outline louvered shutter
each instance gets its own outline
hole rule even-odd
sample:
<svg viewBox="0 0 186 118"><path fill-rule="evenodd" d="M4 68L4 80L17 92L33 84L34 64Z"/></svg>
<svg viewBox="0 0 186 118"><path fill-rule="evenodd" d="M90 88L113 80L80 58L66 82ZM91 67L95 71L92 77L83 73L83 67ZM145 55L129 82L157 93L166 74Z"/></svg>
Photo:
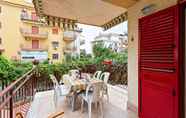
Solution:
<svg viewBox="0 0 186 118"><path fill-rule="evenodd" d="M178 104L178 92L177 83L178 79L177 75L178 51L178 21L178 7L174 6L148 16L144 17L139 20L139 78L139 110L141 118L178 118L177 112Z"/></svg>

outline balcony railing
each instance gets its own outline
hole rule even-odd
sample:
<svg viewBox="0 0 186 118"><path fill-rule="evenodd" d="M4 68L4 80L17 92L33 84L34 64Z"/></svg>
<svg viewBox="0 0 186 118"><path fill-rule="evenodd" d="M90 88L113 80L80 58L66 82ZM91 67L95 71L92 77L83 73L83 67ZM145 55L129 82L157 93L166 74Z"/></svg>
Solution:
<svg viewBox="0 0 186 118"><path fill-rule="evenodd" d="M21 44L20 46L21 50L28 51L47 51L48 50L48 46L39 46L39 48L33 48L32 45L27 45Z"/></svg>
<svg viewBox="0 0 186 118"><path fill-rule="evenodd" d="M68 53L72 53L76 51L78 49L75 47L71 47L69 46L64 48L64 52Z"/></svg>
<svg viewBox="0 0 186 118"><path fill-rule="evenodd" d="M20 27L20 31L24 37L34 37L42 39L44 39L48 38L48 32L46 31L39 31L39 33L33 33L31 29L21 28Z"/></svg>
<svg viewBox="0 0 186 118"><path fill-rule="evenodd" d="M85 40L80 40L80 45L84 45L85 44Z"/></svg>
<svg viewBox="0 0 186 118"><path fill-rule="evenodd" d="M64 34L64 41L74 41L76 38L76 33L73 31L66 31L62 34Z"/></svg>
<svg viewBox="0 0 186 118"><path fill-rule="evenodd" d="M6 84L3 84L1 85L3 89L3 90L0 91L0 118L15 118L17 112L18 113L19 113L20 107L24 105L22 104L30 103L33 99L33 97L37 91L43 91L52 89L53 85L51 80L47 79L43 79L39 77L39 75L37 67L34 66L31 70L15 81L7 86L3 86ZM1 79L0 83L2 81ZM5 83L4 81L3 83Z"/></svg>
<svg viewBox="0 0 186 118"><path fill-rule="evenodd" d="M22 21L27 21L35 23L39 23L43 24L47 23L42 19L41 19L38 17L37 17L33 19L31 15L24 15L26 16L22 15L20 17Z"/></svg>

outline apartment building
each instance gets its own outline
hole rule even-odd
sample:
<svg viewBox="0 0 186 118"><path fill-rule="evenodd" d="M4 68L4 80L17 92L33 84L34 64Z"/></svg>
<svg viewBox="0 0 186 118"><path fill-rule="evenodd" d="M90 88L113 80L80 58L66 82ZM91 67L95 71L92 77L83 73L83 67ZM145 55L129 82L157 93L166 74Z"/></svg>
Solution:
<svg viewBox="0 0 186 118"><path fill-rule="evenodd" d="M82 36L81 34L82 30L81 28L76 28L76 29L69 31L64 31L63 39L66 45L64 47L64 55L67 55L76 56L80 55L80 48L81 44Z"/></svg>
<svg viewBox="0 0 186 118"><path fill-rule="evenodd" d="M0 54L1 54L10 59L29 61L32 60L39 60L41 61L49 59L53 62L60 62L64 59L64 54L67 49L73 52L73 51L77 49L72 45L68 45L73 43L76 39L71 35L65 35L65 37L63 37L65 33L64 32L62 28L51 26L46 24L45 19L41 19L37 16L33 6L32 2L27 0L4 0L0 1Z"/></svg>
<svg viewBox="0 0 186 118"><path fill-rule="evenodd" d="M94 41L92 41L92 45L94 45L98 43L103 43L104 47L109 48L116 52L121 52L127 49L128 45L128 34L126 33L122 34L112 33L100 33L99 35L95 37Z"/></svg>

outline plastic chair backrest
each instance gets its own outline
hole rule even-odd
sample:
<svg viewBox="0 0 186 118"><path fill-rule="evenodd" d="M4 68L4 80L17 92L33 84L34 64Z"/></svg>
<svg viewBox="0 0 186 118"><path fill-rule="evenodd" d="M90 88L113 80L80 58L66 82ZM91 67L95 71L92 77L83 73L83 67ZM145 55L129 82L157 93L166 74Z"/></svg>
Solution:
<svg viewBox="0 0 186 118"><path fill-rule="evenodd" d="M70 80L70 75L66 74L64 74L62 78L63 78L63 83L68 83Z"/></svg>
<svg viewBox="0 0 186 118"><path fill-rule="evenodd" d="M78 79L80 74L79 70L75 69L71 70L70 71L69 73L71 74L69 75L76 79L77 77Z"/></svg>
<svg viewBox="0 0 186 118"><path fill-rule="evenodd" d="M98 82L98 83L89 84L86 90L86 98L90 97L91 101L99 101L102 96L101 93L103 87L103 83L102 82ZM89 92L91 91L92 92L91 96L89 96Z"/></svg>
<svg viewBox="0 0 186 118"><path fill-rule="evenodd" d="M51 74L50 73L50 78L52 81L55 87L58 86L59 86L59 84L55 76Z"/></svg>
<svg viewBox="0 0 186 118"><path fill-rule="evenodd" d="M102 71L96 71L93 76L93 79L100 79L100 78Z"/></svg>
<svg viewBox="0 0 186 118"><path fill-rule="evenodd" d="M108 72L104 72L103 74L102 72L100 79L102 79L103 80L105 84L107 84L109 79L110 73Z"/></svg>

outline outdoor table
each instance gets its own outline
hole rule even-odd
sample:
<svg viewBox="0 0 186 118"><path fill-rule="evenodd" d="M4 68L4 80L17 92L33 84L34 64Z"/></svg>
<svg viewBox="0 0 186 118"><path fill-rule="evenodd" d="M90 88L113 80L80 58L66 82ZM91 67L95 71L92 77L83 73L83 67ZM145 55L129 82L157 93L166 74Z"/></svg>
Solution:
<svg viewBox="0 0 186 118"><path fill-rule="evenodd" d="M92 79L73 79L65 80L64 83L65 84L71 85L71 90L74 94L72 100L72 111L75 111L75 106L76 100L78 93L78 92L86 90L86 88L88 85L89 84L99 83L99 82L103 83L103 81L102 80L94 79L90 78Z"/></svg>

